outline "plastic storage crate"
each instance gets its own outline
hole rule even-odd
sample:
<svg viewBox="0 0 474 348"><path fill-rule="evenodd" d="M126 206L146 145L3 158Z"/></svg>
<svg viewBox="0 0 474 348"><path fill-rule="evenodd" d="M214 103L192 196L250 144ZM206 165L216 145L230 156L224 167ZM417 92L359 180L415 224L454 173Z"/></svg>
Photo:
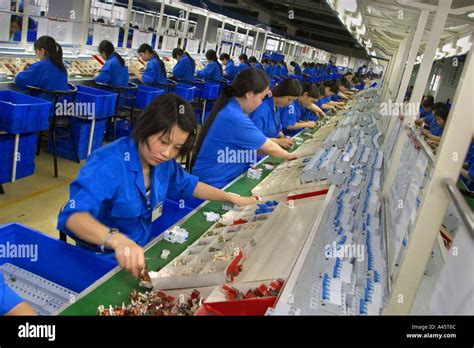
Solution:
<svg viewBox="0 0 474 348"><path fill-rule="evenodd" d="M202 99L213 100L218 98L220 91L221 87L220 84L216 83L206 82L203 89L201 96Z"/></svg>
<svg viewBox="0 0 474 348"><path fill-rule="evenodd" d="M95 118L97 119L109 117L115 114L115 110L117 101L118 94L114 92L104 90L81 85L77 85L78 92L77 92L75 100L76 103L94 103L95 107Z"/></svg>
<svg viewBox="0 0 474 348"><path fill-rule="evenodd" d="M132 127L129 121L125 120L117 120L116 123L116 139L131 135ZM107 138L109 141L113 141L113 124L108 122L107 127Z"/></svg>
<svg viewBox="0 0 474 348"><path fill-rule="evenodd" d="M26 133L20 135L19 145L18 150L17 159L16 180L33 174L36 165L34 164L38 133ZM0 137L0 184L3 183L10 182L11 178L13 163L14 140L15 136L11 134L2 134Z"/></svg>
<svg viewBox="0 0 474 348"><path fill-rule="evenodd" d="M13 91L7 90L5 91L0 91L0 131L17 134L18 133L24 133L45 130L49 128L48 122L52 108L52 103L20 93Z"/></svg>
<svg viewBox="0 0 474 348"><path fill-rule="evenodd" d="M91 128L91 121L84 120L76 118L71 118L71 124L75 146L80 160L86 159ZM58 136L56 140L56 152L59 157L65 158L71 160L75 160L75 156L69 135L64 131L57 130ZM92 151L102 146L105 130L106 120L100 120L95 123L92 145ZM53 154L53 147L52 140L48 139L48 153Z"/></svg>
<svg viewBox="0 0 474 348"><path fill-rule="evenodd" d="M72 300L71 296L81 292L117 265L115 262L48 236L19 224L14 223L6 225L0 225L0 244L4 245L6 249L11 251L11 247L23 250L22 255L28 257L20 257L18 252L15 258L8 253L5 257L0 258L0 272L4 273L6 282L41 314L53 314L63 305Z"/></svg>
<svg viewBox="0 0 474 348"><path fill-rule="evenodd" d="M135 101L134 108L141 109L145 109L153 100L155 98L161 95L165 94L165 90L147 86L145 85L138 85L138 88ZM132 102L127 98L124 102L124 106L131 106Z"/></svg>
<svg viewBox="0 0 474 348"><path fill-rule="evenodd" d="M192 101L194 98L194 92L196 88L196 87L185 84L177 83L175 90L175 94L188 101Z"/></svg>

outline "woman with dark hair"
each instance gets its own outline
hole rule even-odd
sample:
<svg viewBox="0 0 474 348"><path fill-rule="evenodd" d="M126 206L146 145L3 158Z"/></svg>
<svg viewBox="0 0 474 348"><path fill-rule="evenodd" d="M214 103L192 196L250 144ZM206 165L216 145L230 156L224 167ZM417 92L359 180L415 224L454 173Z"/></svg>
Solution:
<svg viewBox="0 0 474 348"><path fill-rule="evenodd" d="M291 61L290 64L294 69L294 74L298 76L302 76L303 74L302 70L298 63L297 63L293 61Z"/></svg>
<svg viewBox="0 0 474 348"><path fill-rule="evenodd" d="M250 66L255 67L261 70L263 70L263 68L262 64L261 64L257 61L256 57L252 56L250 57L249 57L248 61L250 65Z"/></svg>
<svg viewBox="0 0 474 348"><path fill-rule="evenodd" d="M240 62L240 63L238 67L238 72L240 72L249 67L250 67L249 61L248 60L248 56L246 54L242 54L238 57Z"/></svg>
<svg viewBox="0 0 474 348"><path fill-rule="evenodd" d="M279 61L280 69L280 75L283 79L284 78L288 77L288 71L286 63L283 61Z"/></svg>
<svg viewBox="0 0 474 348"><path fill-rule="evenodd" d="M131 66L129 68L130 73L134 74L141 83L151 86L156 86L161 83L167 83L166 75L166 71L165 66L163 62L160 58L157 52L148 44L144 43L138 49L138 53L143 61L147 62L147 66L143 74L137 69Z"/></svg>
<svg viewBox="0 0 474 348"><path fill-rule="evenodd" d="M198 71L196 75L199 79L200 78L207 80L221 81L223 77L222 66L218 61L216 52L213 50L208 50L205 54L208 63L202 71Z"/></svg>
<svg viewBox="0 0 474 348"><path fill-rule="evenodd" d="M28 85L51 91L56 90L60 90L64 91L68 89L67 71L64 65L61 46L50 36L42 36L35 41L34 48L39 61L28 66L21 72L19 72L15 78L15 84L21 89L26 89ZM38 97L49 100L54 100L54 97L46 94L39 94Z"/></svg>
<svg viewBox="0 0 474 348"><path fill-rule="evenodd" d="M263 101L261 105L249 115L250 118L259 129L264 133L264 135L283 148L290 148L293 142L293 139L284 136L281 121L280 108L290 105L297 97L301 96L303 90L300 82L295 79L286 79L274 87L271 92L271 96L267 96Z"/></svg>
<svg viewBox="0 0 474 348"><path fill-rule="evenodd" d="M270 79L273 78L273 68L270 61L266 58L262 60L263 71L267 74Z"/></svg>
<svg viewBox="0 0 474 348"><path fill-rule="evenodd" d="M229 80L233 80L236 74L236 68L233 61L231 59L228 53L223 53L218 57L225 66L225 70L223 72L223 76Z"/></svg>
<svg viewBox="0 0 474 348"><path fill-rule="evenodd" d="M319 99L319 89L315 84L307 83L303 85L303 94L293 101L293 103L288 106L281 109L281 121L284 134L292 136L294 135L306 127L311 128L315 127L316 115L320 118L324 118L326 115L321 109L314 104Z"/></svg>
<svg viewBox="0 0 474 348"><path fill-rule="evenodd" d="M179 62L177 62L173 69L173 78L177 80L183 80L190 81L194 80L195 70L196 65L194 59L190 56L188 52L185 51L180 48L175 48L172 52L172 57Z"/></svg>
<svg viewBox="0 0 474 348"><path fill-rule="evenodd" d="M125 65L125 60L116 52L114 47L112 43L108 40L104 40L99 43L98 50L101 56L105 61L105 63L95 78L95 82L102 83L114 86L121 87L128 87L129 77L128 69Z"/></svg>
<svg viewBox="0 0 474 348"><path fill-rule="evenodd" d="M335 95L334 94L334 90L331 84L332 83L326 82L319 88L320 96L321 97L316 104L316 105L322 109L326 112L330 110L337 113L337 109L341 109L345 106L343 102L336 102L332 100L331 101L331 96Z"/></svg>
<svg viewBox="0 0 474 348"><path fill-rule="evenodd" d="M269 90L269 79L265 73L258 69L246 69L238 74L231 86L225 88L219 97L212 110L200 134L194 154L192 166L192 173L198 176L200 180L216 187L222 188L241 174L257 161L257 151L273 156L289 160L296 158L296 155L287 152L264 135L247 116L259 106Z"/></svg>
<svg viewBox="0 0 474 348"><path fill-rule="evenodd" d="M196 124L192 106L181 98L173 94L168 94L156 97L145 110L136 123L131 136L122 138L93 152L81 169L77 178L70 184L70 199L63 207L58 218L58 229L65 232L76 240L76 245L97 252L106 257L115 257L120 265L136 277L145 267L144 252L143 248L151 239L151 224L162 214L163 202L166 198L178 199L195 197L203 200L226 201L240 206L257 203L254 198L233 195L200 182L197 177L187 173L180 164L175 161L176 156L186 154L193 148L196 131Z"/></svg>
<svg viewBox="0 0 474 348"><path fill-rule="evenodd" d="M282 67L279 63L274 60L272 60L273 72L274 77L278 77L279 78L281 74L281 67Z"/></svg>

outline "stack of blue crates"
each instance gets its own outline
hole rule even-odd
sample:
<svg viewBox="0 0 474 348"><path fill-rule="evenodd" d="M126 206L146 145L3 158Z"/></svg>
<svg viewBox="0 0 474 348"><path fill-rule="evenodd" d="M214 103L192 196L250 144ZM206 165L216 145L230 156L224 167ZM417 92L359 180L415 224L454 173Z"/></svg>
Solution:
<svg viewBox="0 0 474 348"><path fill-rule="evenodd" d="M52 103L20 93L13 91L7 90L5 91L0 91L0 131L16 134L21 133L25 133L48 129L49 125L48 122L52 106Z"/></svg>
<svg viewBox="0 0 474 348"><path fill-rule="evenodd" d="M80 160L86 159L90 133L91 131L91 121L81 119L72 117L71 122L72 131L77 153ZM59 157L65 158L71 160L75 160L75 156L70 137L64 130L57 130L56 147L56 152ZM97 120L95 124L92 145L92 151L102 146L105 131L106 119L102 120ZM53 148L52 139L49 139L48 144L48 153L53 154Z"/></svg>
<svg viewBox="0 0 474 348"><path fill-rule="evenodd" d="M191 102L194 98L194 94L196 87L188 85L188 84L181 83L177 83L176 86L175 90L175 94L179 96L185 100Z"/></svg>
<svg viewBox="0 0 474 348"><path fill-rule="evenodd" d="M34 164L38 133L26 133L20 135L17 157L16 180L34 174L35 164ZM2 134L0 137L0 184L10 182L12 173L14 152L14 140L15 136L11 134Z"/></svg>
<svg viewBox="0 0 474 348"><path fill-rule="evenodd" d="M129 121L120 119L116 121L116 139L130 135L132 130L132 126ZM107 138L109 141L113 141L113 124L109 123L107 125Z"/></svg>

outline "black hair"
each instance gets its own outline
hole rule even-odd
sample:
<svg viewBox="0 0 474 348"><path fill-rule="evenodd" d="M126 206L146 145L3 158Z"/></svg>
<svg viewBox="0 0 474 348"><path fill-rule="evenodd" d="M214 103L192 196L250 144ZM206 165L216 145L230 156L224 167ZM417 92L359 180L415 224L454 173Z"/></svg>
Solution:
<svg viewBox="0 0 474 348"><path fill-rule="evenodd" d="M312 83L305 83L303 86L302 96L305 93L307 93L309 97L317 99L321 96L320 95L319 90L316 84Z"/></svg>
<svg viewBox="0 0 474 348"><path fill-rule="evenodd" d="M428 95L423 98L426 100L428 100L432 103L430 104L434 104L434 97L432 95Z"/></svg>
<svg viewBox="0 0 474 348"><path fill-rule="evenodd" d="M12 23L16 23L21 29L22 25L22 17L21 17L17 15L12 15L10 21L10 26Z"/></svg>
<svg viewBox="0 0 474 348"><path fill-rule="evenodd" d="M297 65L297 63L293 61L292 61L289 63L291 67L292 65L293 67Z"/></svg>
<svg viewBox="0 0 474 348"><path fill-rule="evenodd" d="M125 62L123 58L116 52L114 47L112 43L111 42L107 40L102 40L104 41L101 41L98 47L99 54L100 53L105 53L105 54L108 60L113 54L115 56L122 66L125 66Z"/></svg>
<svg viewBox="0 0 474 348"><path fill-rule="evenodd" d="M96 20L96 23L105 23L105 20L102 18L100 18Z"/></svg>
<svg viewBox="0 0 474 348"><path fill-rule="evenodd" d="M423 108L433 108L433 104L435 104L430 100L432 99L425 99L422 103Z"/></svg>
<svg viewBox="0 0 474 348"><path fill-rule="evenodd" d="M190 56L188 52L183 50L184 49L178 48L174 48L172 52L172 55L173 59L177 59L179 55L180 56L186 55L190 61L193 67L193 71L195 68L195 63L194 59Z"/></svg>
<svg viewBox="0 0 474 348"><path fill-rule="evenodd" d="M220 60L223 60L224 59L229 61L230 59L230 58L229 54L225 53L221 53L219 57Z"/></svg>
<svg viewBox="0 0 474 348"><path fill-rule="evenodd" d="M437 103L433 103L432 108L433 112L434 111L444 106L445 106L445 104L441 102L435 102Z"/></svg>
<svg viewBox="0 0 474 348"><path fill-rule="evenodd" d="M44 49L46 56L51 59L56 66L62 71L67 74L67 71L64 65L63 58L63 54L61 46L55 41L55 39L49 36L42 36L36 40L34 44L34 50L40 49Z"/></svg>
<svg viewBox="0 0 474 348"><path fill-rule="evenodd" d="M293 96L297 97L302 95L303 91L303 88L301 84L298 79L292 78L288 78L274 87L272 90L272 95L275 97L289 96Z"/></svg>
<svg viewBox="0 0 474 348"><path fill-rule="evenodd" d="M239 55L238 59L241 60L243 60L243 63L249 64L248 57L246 54L242 54L240 55Z"/></svg>
<svg viewBox="0 0 474 348"><path fill-rule="evenodd" d="M325 97L326 95L325 87L326 86L323 85L319 86L319 93L321 97Z"/></svg>
<svg viewBox="0 0 474 348"><path fill-rule="evenodd" d="M434 115L441 118L445 121L446 121L449 113L449 110L445 103L441 103L443 104L441 105L434 111Z"/></svg>
<svg viewBox="0 0 474 348"><path fill-rule="evenodd" d="M252 56L248 58L248 62L251 63L258 63L258 62L255 56Z"/></svg>
<svg viewBox="0 0 474 348"><path fill-rule="evenodd" d="M152 53L156 60L157 60L161 70L162 74L166 77L166 71L164 63L160 58L158 54L149 44L144 43L142 44L141 44L137 51L139 53L144 53L148 51L148 52Z"/></svg>
<svg viewBox="0 0 474 348"><path fill-rule="evenodd" d="M206 51L205 55L207 60L216 62L220 68L221 74L223 73L222 66L218 61L216 51L211 49L207 51Z"/></svg>
<svg viewBox="0 0 474 348"><path fill-rule="evenodd" d="M340 79L339 84L340 86L344 86L347 89L351 89L351 83L344 77Z"/></svg>
<svg viewBox="0 0 474 348"><path fill-rule="evenodd" d="M270 63L268 59L266 58L265 58L261 60L261 63L264 64L269 64Z"/></svg>
<svg viewBox="0 0 474 348"><path fill-rule="evenodd" d="M148 145L147 141L149 137L160 133L169 134L175 124L182 130L190 134L179 153L182 157L190 152L194 144L197 125L195 119L193 108L188 102L172 93L168 93L155 98L147 108L143 112L135 124L131 135L137 145L144 142Z"/></svg>
<svg viewBox="0 0 474 348"><path fill-rule="evenodd" d="M196 144L193 157L191 164L192 169L196 159L206 136L209 130L218 114L227 104L232 97L244 97L248 92L252 92L256 94L261 93L269 86L270 80L266 73L259 69L245 69L239 73L233 81L232 85L224 87L219 97L215 103L201 131Z"/></svg>

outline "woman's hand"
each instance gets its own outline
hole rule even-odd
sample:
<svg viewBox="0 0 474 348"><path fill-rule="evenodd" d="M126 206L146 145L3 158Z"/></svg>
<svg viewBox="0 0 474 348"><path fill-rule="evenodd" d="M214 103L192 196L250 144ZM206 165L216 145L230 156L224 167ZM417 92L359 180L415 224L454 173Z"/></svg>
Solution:
<svg viewBox="0 0 474 348"><path fill-rule="evenodd" d="M231 194L231 200L230 202L236 205L241 206L252 205L257 204L258 200L254 197L244 197Z"/></svg>
<svg viewBox="0 0 474 348"><path fill-rule="evenodd" d="M316 126L316 122L312 121L307 121L305 127L312 128L314 128Z"/></svg>
<svg viewBox="0 0 474 348"><path fill-rule="evenodd" d="M291 147L293 143L293 139L291 138L283 137L285 138L280 138L276 140L276 143L281 146L281 147L286 149L287 148Z"/></svg>
<svg viewBox="0 0 474 348"><path fill-rule="evenodd" d="M297 153L293 153L295 152L291 153L287 153L289 154L284 158L286 161L294 160L298 158L298 157Z"/></svg>
<svg viewBox="0 0 474 348"><path fill-rule="evenodd" d="M135 277L138 278L141 272L145 267L145 261L144 252L143 248L128 238L124 235L120 233L117 233L112 236L107 244L111 248L115 251L116 260L122 268L124 268Z"/></svg>

